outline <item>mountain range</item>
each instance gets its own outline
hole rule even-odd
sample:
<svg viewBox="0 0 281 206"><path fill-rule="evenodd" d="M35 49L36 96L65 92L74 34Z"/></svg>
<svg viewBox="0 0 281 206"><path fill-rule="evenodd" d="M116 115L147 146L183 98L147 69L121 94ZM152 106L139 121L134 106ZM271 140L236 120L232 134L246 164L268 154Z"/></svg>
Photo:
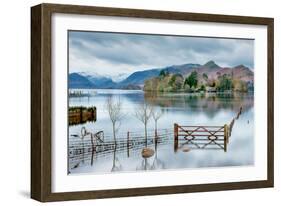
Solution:
<svg viewBox="0 0 281 206"><path fill-rule="evenodd" d="M123 74L115 78L106 76L102 76L94 73L87 73L83 72L77 73L69 73L69 88L86 88L109 89L142 89L145 81L154 77L158 77L162 70L171 74L181 74L183 77L187 77L192 71L196 71L198 74L199 81L203 79L205 74L207 75L209 79L217 79L221 75L227 74L237 79L247 82L253 82L254 78L254 72L250 69L243 65L239 65L232 68L228 67L221 67L213 61L210 61L203 65L197 64L188 63L190 64L174 65L170 66L161 68L150 69L142 71L136 71L129 75L125 75Z"/></svg>

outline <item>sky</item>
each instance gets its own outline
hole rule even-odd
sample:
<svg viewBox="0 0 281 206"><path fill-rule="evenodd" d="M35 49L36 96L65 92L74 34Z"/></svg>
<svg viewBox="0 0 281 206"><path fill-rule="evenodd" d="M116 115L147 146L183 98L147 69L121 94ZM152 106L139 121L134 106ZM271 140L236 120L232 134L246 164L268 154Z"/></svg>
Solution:
<svg viewBox="0 0 281 206"><path fill-rule="evenodd" d="M69 72L82 72L95 73L101 75L112 76L116 76L120 74L129 74L137 71L155 68L162 68L168 66L185 64L189 63L204 64L211 60L215 61L219 66L226 67L232 67L243 64L253 70L254 68L254 40L238 39L209 38L205 37L175 36L167 36L140 34L114 33L81 31L69 31Z"/></svg>

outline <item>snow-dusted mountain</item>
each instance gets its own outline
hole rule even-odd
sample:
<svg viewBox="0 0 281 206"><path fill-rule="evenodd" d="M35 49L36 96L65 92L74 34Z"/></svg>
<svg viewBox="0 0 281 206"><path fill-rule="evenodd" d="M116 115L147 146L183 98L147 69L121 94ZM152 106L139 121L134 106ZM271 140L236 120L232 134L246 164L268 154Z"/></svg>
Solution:
<svg viewBox="0 0 281 206"><path fill-rule="evenodd" d="M175 65L169 66L162 68L157 68L146 70L133 72L132 74L121 74L113 76L105 76L97 74L93 72L87 72L73 73L69 74L69 84L71 88L75 87L84 88L82 87L89 88L112 89L141 89L143 86L146 80L159 76L160 71L163 70L171 74L181 74L185 78L193 71L197 71L199 81L204 80L203 75L207 75L209 79L217 80L219 76L226 74L230 75L234 78L239 79L246 82L253 82L254 74L252 70L247 67L243 65L239 65L233 68L221 67L213 61L210 61L203 65L197 64L190 64Z"/></svg>
<svg viewBox="0 0 281 206"><path fill-rule="evenodd" d="M117 75L111 76L111 78L114 82L118 83L126 79L130 74L122 73Z"/></svg>
<svg viewBox="0 0 281 206"><path fill-rule="evenodd" d="M69 88L77 89L81 89L96 88L96 85L87 78L84 76L77 73L71 73L70 75L69 73L69 78L68 80L69 84Z"/></svg>
<svg viewBox="0 0 281 206"><path fill-rule="evenodd" d="M112 81L113 80L109 77L97 74L98 73L90 72L79 72L78 74L86 78L95 85L96 85L96 88L114 88L116 87L116 83Z"/></svg>

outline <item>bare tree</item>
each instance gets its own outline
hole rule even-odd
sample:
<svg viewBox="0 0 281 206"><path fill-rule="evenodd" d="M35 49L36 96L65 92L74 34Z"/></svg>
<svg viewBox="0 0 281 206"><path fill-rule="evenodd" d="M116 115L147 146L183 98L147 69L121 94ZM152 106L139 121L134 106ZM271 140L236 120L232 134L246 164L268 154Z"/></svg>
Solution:
<svg viewBox="0 0 281 206"><path fill-rule="evenodd" d="M123 116L122 109L122 103L119 97L117 100L114 100L112 96L110 96L107 98L106 105L106 109L108 112L110 119L112 123L112 127L114 140L116 146L116 134L118 130L118 128L121 124L121 121L124 115ZM117 127L117 123L119 123L119 126Z"/></svg>
<svg viewBox="0 0 281 206"><path fill-rule="evenodd" d="M152 114L152 107L146 103L145 102L141 104L136 108L135 114L136 118L141 121L144 125L145 133L145 142L147 147L147 124Z"/></svg>
<svg viewBox="0 0 281 206"><path fill-rule="evenodd" d="M157 126L158 120L162 117L163 113L162 111L154 108L152 110L152 117L154 121L155 125L155 131L157 135Z"/></svg>

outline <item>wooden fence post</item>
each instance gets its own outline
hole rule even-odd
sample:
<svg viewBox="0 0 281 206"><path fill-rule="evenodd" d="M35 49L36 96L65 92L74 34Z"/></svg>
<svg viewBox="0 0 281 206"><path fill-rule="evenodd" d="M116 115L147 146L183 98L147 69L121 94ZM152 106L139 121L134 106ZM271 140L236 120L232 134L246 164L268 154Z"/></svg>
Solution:
<svg viewBox="0 0 281 206"><path fill-rule="evenodd" d="M83 122L83 114L82 105L80 108L80 122Z"/></svg>
<svg viewBox="0 0 281 206"><path fill-rule="evenodd" d="M227 149L227 143L228 139L227 141L228 137L228 127L226 123L224 126L224 150L226 153Z"/></svg>
<svg viewBox="0 0 281 206"><path fill-rule="evenodd" d="M84 142L84 138L82 138L82 163L86 162L85 161L85 149Z"/></svg>
<svg viewBox="0 0 281 206"><path fill-rule="evenodd" d="M97 118L97 113L95 105L93 108L94 115L93 113L94 117L94 121L96 122Z"/></svg>
<svg viewBox="0 0 281 206"><path fill-rule="evenodd" d="M94 107L92 107L90 108L91 114L91 119L94 119Z"/></svg>
<svg viewBox="0 0 281 206"><path fill-rule="evenodd" d="M129 130L127 133L127 157L129 157L129 146L130 148L129 141Z"/></svg>
<svg viewBox="0 0 281 206"><path fill-rule="evenodd" d="M154 140L155 146L155 152L157 149L158 137L157 130L156 128L155 131L155 136Z"/></svg>
<svg viewBox="0 0 281 206"><path fill-rule="evenodd" d="M176 122L174 125L174 152L177 152L178 148L178 125Z"/></svg>
<svg viewBox="0 0 281 206"><path fill-rule="evenodd" d="M91 144L92 148L91 161L91 167L93 165L94 155L95 149L93 137L93 135L91 132Z"/></svg>

